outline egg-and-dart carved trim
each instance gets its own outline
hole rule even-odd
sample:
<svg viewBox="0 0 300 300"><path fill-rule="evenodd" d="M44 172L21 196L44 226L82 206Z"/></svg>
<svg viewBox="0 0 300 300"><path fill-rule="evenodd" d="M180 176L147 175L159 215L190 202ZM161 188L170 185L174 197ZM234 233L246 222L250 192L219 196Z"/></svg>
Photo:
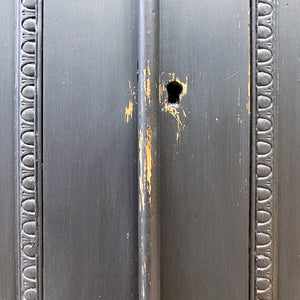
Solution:
<svg viewBox="0 0 300 300"><path fill-rule="evenodd" d="M37 205L36 188L36 126L35 119L37 78L36 80L37 21L37 0L19 0L18 11L19 30L18 43L18 91L17 95L18 107L18 180L19 184L18 191L20 231L19 238L19 252L20 290L19 295L21 299L31 300L39 298L37 286L38 274L38 254L37 214L36 209ZM256 44L257 50L256 87L257 91L256 154L257 167L256 172L257 176L256 201L256 299L263 300L272 299L273 295L274 251L274 232L273 228L274 208L274 181L273 177L274 167L273 145L274 123L273 115L274 97L274 68L273 64L274 58L274 0L258 0L257 7L257 39Z"/></svg>
<svg viewBox="0 0 300 300"><path fill-rule="evenodd" d="M17 115L17 163L17 173L18 181L17 202L19 221L18 244L18 286L17 299L28 300L39 299L38 290L38 244L37 189L36 179L37 169L36 163L37 159L36 151L37 143L36 121L35 114L37 102L37 41L38 26L37 25L37 0L18 0L17 7L18 19L17 56L17 100L18 104Z"/></svg>
<svg viewBox="0 0 300 300"><path fill-rule="evenodd" d="M257 103L256 112L256 275L256 300L262 300L273 299L274 295L274 196L274 104L275 82L274 67L274 24L275 2L272 0L258 0L257 7L257 34L256 47L257 51L256 82Z"/></svg>

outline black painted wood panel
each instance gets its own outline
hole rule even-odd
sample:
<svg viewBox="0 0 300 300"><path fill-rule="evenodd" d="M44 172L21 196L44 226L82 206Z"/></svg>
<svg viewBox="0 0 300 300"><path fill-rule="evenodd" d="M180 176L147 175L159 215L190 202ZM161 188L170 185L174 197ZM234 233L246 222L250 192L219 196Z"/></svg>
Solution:
<svg viewBox="0 0 300 300"><path fill-rule="evenodd" d="M135 98L137 58L137 1L82 1L76 0L71 2L51 1L44 1L44 22L43 119L44 193L43 197L44 207L43 225L44 229L44 299L137 299L137 204L136 117Z"/></svg>
<svg viewBox="0 0 300 300"><path fill-rule="evenodd" d="M14 90L15 72L15 58L14 54L15 44L15 25L14 1L4 0L2 4L0 23L0 63L1 67L0 80L0 107L0 139L1 143L0 166L0 256L0 299L11 300L16 299L16 279L17 279L15 251L16 241L16 223L15 214L16 210L15 205L15 140L14 119L16 104Z"/></svg>
<svg viewBox="0 0 300 300"><path fill-rule="evenodd" d="M161 2L160 62L161 68L161 113L160 127L161 137L160 144L161 164L161 283L162 299L248 299L249 263L248 259L249 205L250 128L249 61L250 50L249 46L250 30L249 1L200 1L189 1L173 0ZM171 80L176 80L184 86L182 96L178 107L167 106L165 86Z"/></svg>
<svg viewBox="0 0 300 300"><path fill-rule="evenodd" d="M104 1L93 0L65 2L57 0L4 0L1 13L0 40L1 67L0 82L0 138L1 142L0 171L0 298L5 300L20 299L147 299L151 300L186 299L298 299L300 278L299 265L300 237L298 192L299 170L299 75L298 1L294 0L281 1L271 0L202 0L178 0L160 1L156 0Z"/></svg>
<svg viewBox="0 0 300 300"><path fill-rule="evenodd" d="M295 300L299 299L300 291L300 193L299 189L300 173L300 103L299 99L300 87L300 35L298 30L300 25L299 17L300 2L291 0L280 3L277 8L278 14L277 42L278 44L278 77L279 85L277 105L278 120L277 135L278 149L276 163L278 167L278 220L277 224L278 228L278 300L291 299Z"/></svg>

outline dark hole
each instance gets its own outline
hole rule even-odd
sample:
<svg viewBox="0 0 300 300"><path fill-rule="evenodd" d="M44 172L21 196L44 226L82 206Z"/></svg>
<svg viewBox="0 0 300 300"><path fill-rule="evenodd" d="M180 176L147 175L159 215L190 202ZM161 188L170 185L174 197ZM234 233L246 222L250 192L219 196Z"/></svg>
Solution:
<svg viewBox="0 0 300 300"><path fill-rule="evenodd" d="M182 92L183 88L181 84L175 81L171 81L173 82L168 83L166 87L168 92L168 102L171 104L179 104L179 99L180 95Z"/></svg>

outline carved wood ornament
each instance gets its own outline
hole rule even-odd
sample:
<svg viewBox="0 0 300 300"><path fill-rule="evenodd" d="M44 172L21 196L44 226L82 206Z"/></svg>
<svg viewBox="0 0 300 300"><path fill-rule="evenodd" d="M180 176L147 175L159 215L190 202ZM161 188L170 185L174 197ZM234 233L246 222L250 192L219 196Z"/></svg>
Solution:
<svg viewBox="0 0 300 300"><path fill-rule="evenodd" d="M17 29L17 78L16 82L17 90L16 98L17 102L17 144L17 180L18 184L17 193L17 213L19 226L18 239L18 294L21 299L42 299L38 292L41 282L43 281L39 280L39 258L42 254L42 244L39 238L40 231L38 227L39 209L42 200L38 197L38 187L41 183L39 171L40 163L38 152L39 142L41 135L38 124L41 114L39 113L38 96L40 90L38 76L38 64L41 53L40 41L41 35L41 31L38 24L41 20L38 16L38 0L19 0L17 4Z"/></svg>
<svg viewBox="0 0 300 300"><path fill-rule="evenodd" d="M41 53L42 47L42 1L34 0L18 0L17 7L17 20L18 24L17 39L17 73L16 82L17 120L16 124L17 136L17 180L18 184L17 195L18 241L18 294L20 299L42 299L41 289L41 269L42 245L41 240L42 225L40 221L42 204L41 191L42 182L40 169L41 165L41 121L42 117L41 108L41 80L40 71L42 59ZM257 17L256 47L257 53L256 69L251 71L256 75L256 111L251 115L256 117L256 163L256 177L255 181L256 203L255 229L256 233L255 244L255 298L261 300L274 299L274 212L274 105L275 95L274 44L275 20L275 0L259 0L256 7Z"/></svg>
<svg viewBox="0 0 300 300"><path fill-rule="evenodd" d="M275 2L271 0L259 0L257 6L257 38L256 42L257 54L256 85L257 92L256 131L256 158L257 162L256 173L256 269L256 299L274 299L274 227L273 223L274 219L274 111L275 89L274 47Z"/></svg>

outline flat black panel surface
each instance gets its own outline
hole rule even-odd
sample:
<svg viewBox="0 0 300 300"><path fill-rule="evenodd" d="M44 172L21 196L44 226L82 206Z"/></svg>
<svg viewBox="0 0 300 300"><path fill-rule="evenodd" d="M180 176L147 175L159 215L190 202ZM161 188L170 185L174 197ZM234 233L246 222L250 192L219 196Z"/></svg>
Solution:
<svg viewBox="0 0 300 300"><path fill-rule="evenodd" d="M299 18L300 2L290 0L279 6L278 43L279 41L278 56L279 86L279 94L277 102L278 112L278 150L277 154L278 174L278 248L278 299L283 300L287 299L292 300L299 299L300 291L300 194L299 186L300 178L300 88L299 80L300 78L300 38L299 29L300 23Z"/></svg>
<svg viewBox="0 0 300 300"><path fill-rule="evenodd" d="M15 46L14 35L16 24L14 17L14 1L4 0L1 3L0 34L0 63L1 67L0 80L1 85L0 94L0 138L1 144L0 167L0 253L0 298L4 300L10 300L15 299L16 295L15 243L16 239L15 222L15 182L14 163L15 159L14 152L14 108L15 104L14 91L14 68L14 52Z"/></svg>
<svg viewBox="0 0 300 300"><path fill-rule="evenodd" d="M137 299L137 230L136 117L134 108L132 120L129 113L125 117L125 107L130 111L129 99L134 100L130 89L136 86L137 30L137 1L95 1L97 0L63 2L59 0L45 0L44 5L44 96L43 100L44 178L44 224L44 299Z"/></svg>
<svg viewBox="0 0 300 300"><path fill-rule="evenodd" d="M248 90L249 76L249 0L211 1L188 1L174 0L161 2L161 53L162 91L166 82L178 78L187 88L186 95L183 95L179 109L169 109L162 103L160 128L161 132L161 217L162 226L161 251L162 300L203 299L211 300L222 299L248 299L248 266L249 186L249 115L250 107ZM166 97L163 91L162 102Z"/></svg>

